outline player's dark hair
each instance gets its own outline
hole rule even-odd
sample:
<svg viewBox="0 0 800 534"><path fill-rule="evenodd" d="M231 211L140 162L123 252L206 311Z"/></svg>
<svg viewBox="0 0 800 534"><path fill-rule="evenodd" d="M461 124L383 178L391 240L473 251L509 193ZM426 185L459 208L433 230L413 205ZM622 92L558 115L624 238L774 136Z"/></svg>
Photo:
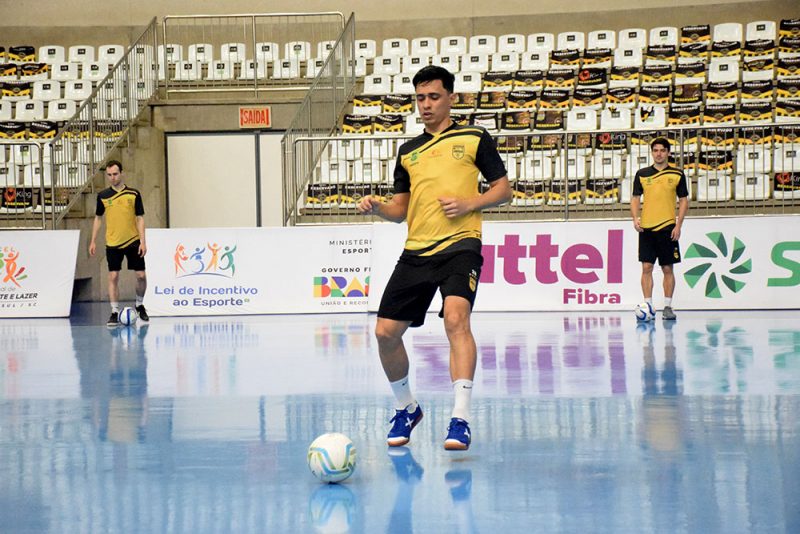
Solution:
<svg viewBox="0 0 800 534"><path fill-rule="evenodd" d="M412 83L415 88L421 83L430 82L436 80L440 80L444 89L450 93L454 93L454 86L455 76L446 69L440 66L432 65L424 67L418 71L412 79Z"/></svg>
<svg viewBox="0 0 800 534"><path fill-rule="evenodd" d="M123 167L122 163L117 160L109 160L106 164L104 168L104 170L105 170L112 166L117 166L119 171L123 173Z"/></svg>
<svg viewBox="0 0 800 534"><path fill-rule="evenodd" d="M668 151L666 152L671 152L671 144L665 137L659 137L651 141L650 145L651 151L655 145L660 145Z"/></svg>

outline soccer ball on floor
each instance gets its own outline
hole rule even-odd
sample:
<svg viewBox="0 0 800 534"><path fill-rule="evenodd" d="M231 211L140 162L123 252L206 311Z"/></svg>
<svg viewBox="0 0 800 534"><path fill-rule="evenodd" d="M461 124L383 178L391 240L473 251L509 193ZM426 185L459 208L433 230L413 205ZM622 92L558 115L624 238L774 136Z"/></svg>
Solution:
<svg viewBox="0 0 800 534"><path fill-rule="evenodd" d="M346 436L340 433L326 433L316 438L309 447L307 459L310 470L320 481L328 483L336 483L347 479L354 471L356 464L356 450L351 440Z"/></svg>
<svg viewBox="0 0 800 534"><path fill-rule="evenodd" d="M130 326L136 323L138 315L135 309L131 307L124 307L121 311L119 315L119 323L125 326Z"/></svg>
<svg viewBox="0 0 800 534"><path fill-rule="evenodd" d="M637 305L634 310L637 321L650 321L655 319L655 311L652 306L652 305L646 302L644 302Z"/></svg>

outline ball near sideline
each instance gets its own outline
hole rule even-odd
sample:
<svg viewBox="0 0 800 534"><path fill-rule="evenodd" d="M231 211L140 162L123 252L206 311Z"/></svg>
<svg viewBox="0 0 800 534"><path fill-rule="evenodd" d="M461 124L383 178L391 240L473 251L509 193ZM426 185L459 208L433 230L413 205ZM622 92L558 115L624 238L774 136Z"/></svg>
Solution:
<svg viewBox="0 0 800 534"><path fill-rule="evenodd" d="M130 326L135 324L138 317L138 315L135 309L131 307L124 307L121 311L119 315L119 321L121 325Z"/></svg>
<svg viewBox="0 0 800 534"><path fill-rule="evenodd" d="M655 312L651 304L644 302L637 305L634 310L635 316L638 321L649 321L655 319Z"/></svg>
<svg viewBox="0 0 800 534"><path fill-rule="evenodd" d="M354 471L356 464L356 450L351 440L346 436L340 433L327 433L321 435L314 440L309 447L307 457L308 464L311 471L320 481L328 483L336 483L347 479Z"/></svg>

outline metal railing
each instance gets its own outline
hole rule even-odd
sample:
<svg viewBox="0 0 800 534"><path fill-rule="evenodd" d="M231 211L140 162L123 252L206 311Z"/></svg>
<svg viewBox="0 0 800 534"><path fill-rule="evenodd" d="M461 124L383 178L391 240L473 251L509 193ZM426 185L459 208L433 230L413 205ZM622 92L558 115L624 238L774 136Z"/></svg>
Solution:
<svg viewBox="0 0 800 534"><path fill-rule="evenodd" d="M126 137L139 113L158 89L156 48L158 35L156 21L154 17L144 30L85 99L78 104L76 112L63 122L36 121L26 125L30 139L25 142L0 143L7 164L0 164L7 171L0 174L0 183L3 187L4 195L0 211L0 228L55 228L74 205L82 199L82 193L93 186L93 177L110 154ZM64 106L69 112L69 105L60 100L56 105Z"/></svg>
<svg viewBox="0 0 800 534"><path fill-rule="evenodd" d="M800 213L800 126L799 122L717 127L667 127L657 131L625 130L586 132L556 130L549 132L501 133L493 134L505 163L514 191L513 202L487 211L487 219L520 220L623 219L629 217L633 178L637 170L651 164L649 141L659 135L672 139L674 164L683 169L688 179L692 204L690 216ZM297 195L287 199L289 224L303 224L363 222L370 219L358 215L355 208L362 196L370 194L386 199L391 198L397 147L414 135L334 135L295 137L292 141L294 153L306 157L289 159L285 174L289 190ZM489 187L482 181L478 187Z"/></svg>
<svg viewBox="0 0 800 534"><path fill-rule="evenodd" d="M344 14L337 12L285 13L172 16L165 17L162 24L163 46L159 51L160 67L158 75L165 88L166 97L176 93L248 91L258 95L259 91L280 91L307 90L321 67L333 42L339 37L345 24Z"/></svg>
<svg viewBox="0 0 800 534"><path fill-rule="evenodd" d="M296 201L301 195L332 135L336 130L341 115L354 93L356 84L354 59L355 55L355 16L351 15L334 45L282 139L284 218L285 222L294 223L298 214ZM297 139L307 140L302 144L297 143Z"/></svg>

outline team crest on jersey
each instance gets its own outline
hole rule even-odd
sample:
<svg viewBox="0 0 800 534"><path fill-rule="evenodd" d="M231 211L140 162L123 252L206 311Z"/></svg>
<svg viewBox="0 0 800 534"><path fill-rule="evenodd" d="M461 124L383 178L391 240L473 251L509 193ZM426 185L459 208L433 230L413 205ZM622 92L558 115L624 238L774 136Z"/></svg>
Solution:
<svg viewBox="0 0 800 534"><path fill-rule="evenodd" d="M454 145L452 148L452 154L453 158L459 160L463 158L465 154L465 146L463 145Z"/></svg>

